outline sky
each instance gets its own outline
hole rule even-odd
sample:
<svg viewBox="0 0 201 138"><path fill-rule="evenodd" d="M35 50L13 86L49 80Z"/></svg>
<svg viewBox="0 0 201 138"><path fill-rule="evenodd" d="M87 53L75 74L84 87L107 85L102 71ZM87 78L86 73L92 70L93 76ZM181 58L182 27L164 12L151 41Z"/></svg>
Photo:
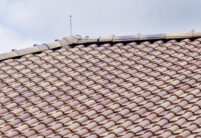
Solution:
<svg viewBox="0 0 201 138"><path fill-rule="evenodd" d="M69 16L72 15L72 27L73 35L78 34L82 36L98 37L101 36L109 36L113 34L118 35L133 35L138 33L145 34L168 33L174 33L187 32L192 30L201 31L201 0L0 0L0 53L10 52L13 49L19 49L31 47L35 44L39 44L52 42L56 39L62 39L62 38L70 35L70 25Z"/></svg>

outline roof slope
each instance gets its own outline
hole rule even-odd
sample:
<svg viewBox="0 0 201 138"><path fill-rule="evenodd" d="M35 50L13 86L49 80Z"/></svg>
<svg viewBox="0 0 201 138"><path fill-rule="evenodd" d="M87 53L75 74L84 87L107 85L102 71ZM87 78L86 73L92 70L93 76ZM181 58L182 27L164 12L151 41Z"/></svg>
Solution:
<svg viewBox="0 0 201 138"><path fill-rule="evenodd" d="M110 43L104 40L104 44L92 41L89 45L74 43L76 47L65 46L55 49L44 50L40 53L25 54L19 58L3 59L0 63L0 135L9 137L16 136L24 136L28 137L35 136L63 136L70 137L75 136L89 137L94 138L99 136L104 137L129 137L140 136L144 137L157 136L168 137L174 135L179 135L184 137L191 136L196 136L201 134L201 72L201 38L193 40L189 39L164 41L160 40L153 42L149 39L140 43L132 39L126 42L122 41L115 43Z"/></svg>

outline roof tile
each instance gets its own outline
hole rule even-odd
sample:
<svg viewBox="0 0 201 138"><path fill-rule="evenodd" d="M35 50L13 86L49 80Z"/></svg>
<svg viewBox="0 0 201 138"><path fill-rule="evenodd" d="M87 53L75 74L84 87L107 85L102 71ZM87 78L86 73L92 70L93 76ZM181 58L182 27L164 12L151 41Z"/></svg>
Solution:
<svg viewBox="0 0 201 138"><path fill-rule="evenodd" d="M201 93L200 81L201 75L199 70L200 66L200 39L184 39L198 34L187 33L180 35L158 35L117 37L113 35L107 38L93 39L84 39L72 37L54 43L41 45L28 49L15 51L3 57L5 60L0 62L0 103L1 107L0 114L0 135L7 136L29 136L70 137L134 137L139 136L143 137L160 136L167 137L179 135L183 137L199 135L201 121L200 116L200 91ZM141 43L134 42L134 40L146 40ZM175 40L163 41L167 38L175 38ZM16 56L23 56L15 59L8 59ZM65 46L73 43L75 47ZM153 39L159 40L152 43ZM91 45L85 46L90 41ZM37 51L42 53L31 53ZM183 39L181 42L177 38ZM114 44L110 42L119 42ZM130 43L122 43L126 41Z"/></svg>

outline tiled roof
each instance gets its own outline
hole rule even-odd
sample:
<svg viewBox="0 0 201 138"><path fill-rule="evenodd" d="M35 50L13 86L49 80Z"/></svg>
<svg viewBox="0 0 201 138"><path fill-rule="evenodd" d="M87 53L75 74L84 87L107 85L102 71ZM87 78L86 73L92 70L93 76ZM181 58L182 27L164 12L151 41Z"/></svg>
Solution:
<svg viewBox="0 0 201 138"><path fill-rule="evenodd" d="M0 55L0 136L14 137L15 136L33 137L40 136L88 137L92 138L99 137L134 137L138 136L145 137L156 136L169 137L173 135L185 137L190 136L201 136L201 48L201 36L193 32L181 35L172 35L140 36L136 39L132 36L122 37L113 37L105 39L74 39L66 38L60 41L54 43L41 45L28 49L16 51L9 53Z"/></svg>

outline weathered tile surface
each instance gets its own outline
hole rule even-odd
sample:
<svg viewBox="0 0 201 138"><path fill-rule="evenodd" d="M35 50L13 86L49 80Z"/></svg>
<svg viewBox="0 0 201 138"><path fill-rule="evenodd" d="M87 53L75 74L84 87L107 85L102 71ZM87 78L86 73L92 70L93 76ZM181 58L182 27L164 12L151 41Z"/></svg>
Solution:
<svg viewBox="0 0 201 138"><path fill-rule="evenodd" d="M148 41L138 44L134 42L127 44L120 43L112 45L108 44L101 45L93 44L86 47L79 45L73 48L65 47L55 50L46 50L39 54L29 54L17 59L10 59L0 62L0 135L9 137L20 136L30 137L45 136L51 137L55 136L76 137L80 136L93 138L98 137L132 137L139 136L146 137L157 136L169 137L174 135L177 136L188 137L201 136L201 50L201 39L191 40L186 39L179 42L172 40L167 42L159 41L152 43Z"/></svg>

